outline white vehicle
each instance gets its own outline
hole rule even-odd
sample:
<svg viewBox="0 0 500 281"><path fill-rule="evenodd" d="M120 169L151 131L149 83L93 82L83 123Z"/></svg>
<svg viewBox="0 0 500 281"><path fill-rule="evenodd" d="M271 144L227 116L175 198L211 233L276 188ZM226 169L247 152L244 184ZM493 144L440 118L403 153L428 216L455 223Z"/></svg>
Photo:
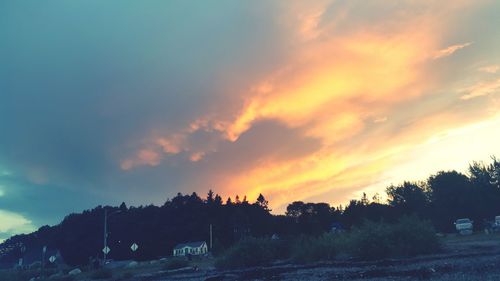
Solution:
<svg viewBox="0 0 500 281"><path fill-rule="evenodd" d="M460 235L465 235L472 234L473 230L473 221L467 218L462 218L464 219L459 219L455 221L455 227L458 233L462 234Z"/></svg>

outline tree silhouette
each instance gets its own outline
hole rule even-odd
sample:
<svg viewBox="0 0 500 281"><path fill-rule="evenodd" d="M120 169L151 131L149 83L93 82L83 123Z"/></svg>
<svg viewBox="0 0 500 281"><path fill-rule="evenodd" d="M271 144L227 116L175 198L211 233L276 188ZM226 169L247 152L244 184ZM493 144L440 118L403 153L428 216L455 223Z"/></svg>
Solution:
<svg viewBox="0 0 500 281"><path fill-rule="evenodd" d="M223 204L222 198L218 193L215 197L214 202L214 204L219 206Z"/></svg>
<svg viewBox="0 0 500 281"><path fill-rule="evenodd" d="M416 183L405 182L401 185L396 186L392 185L385 190L388 196L388 201L390 205L396 208L403 213L408 214L420 214L424 209L428 207L428 197L426 193L423 188Z"/></svg>
<svg viewBox="0 0 500 281"><path fill-rule="evenodd" d="M210 189L207 194L207 197L206 201L208 205L213 204L215 199L214 198L214 192Z"/></svg>
<svg viewBox="0 0 500 281"><path fill-rule="evenodd" d="M455 171L450 171L446 172L442 171L432 176L428 180L428 184L430 195L433 214L433 220L437 227L444 230L449 231L453 230L453 226L452 222L457 219L465 217L473 217L477 214L474 209L477 202L475 191L471 182L466 176Z"/></svg>
<svg viewBox="0 0 500 281"><path fill-rule="evenodd" d="M259 193L259 195L256 201L256 204L265 210L270 211L269 208L269 203L261 193Z"/></svg>
<svg viewBox="0 0 500 281"><path fill-rule="evenodd" d="M206 199L202 199L194 192L189 195L178 194L160 206L149 205L147 206L129 207L123 202L119 207L101 206L75 214L68 214L59 225L45 226L30 234L13 236L0 245L0 263L16 263L22 254L21 248L26 249L26 254L39 255L39 249L44 246L54 249L59 249L65 261L71 265L87 264L89 258L102 257L103 237L103 222L104 210L116 214L108 217L108 246L112 249L108 257L118 260L125 260L133 258L129 247L133 243L139 243L139 249L135 254L134 258L141 260L151 259L170 254L173 247L179 243L209 239L209 227L213 224L213 235L218 252L230 246L237 240L247 236L266 237L277 234L281 237L293 239L297 235L318 235L330 230L333 224L341 224L347 228L361 224L366 221L383 222L394 222L405 215L412 214L430 220L438 231L447 232L455 231L453 223L458 218L470 218L477 222L500 215L500 163L494 156L489 164L478 162L471 163L467 176L455 171L441 171L421 183L410 182L389 186L386 190L388 198L387 204L382 204L377 200L369 201L366 192L359 200L353 199L344 209L340 206L336 209L325 203L307 203L297 200L287 206L285 215L270 215L269 203L261 193L253 204L248 204L245 196L242 203L237 195L235 205L229 196L224 204L221 196L209 189Z"/></svg>

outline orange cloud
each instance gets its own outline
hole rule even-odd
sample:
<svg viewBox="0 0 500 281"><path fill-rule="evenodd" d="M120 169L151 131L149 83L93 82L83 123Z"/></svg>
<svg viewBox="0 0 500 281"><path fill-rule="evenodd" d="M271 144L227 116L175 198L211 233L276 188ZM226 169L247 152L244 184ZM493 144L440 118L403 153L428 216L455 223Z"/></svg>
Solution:
<svg viewBox="0 0 500 281"><path fill-rule="evenodd" d="M467 43L452 45L446 48L436 51L433 58L436 59L437 59L449 56L456 52L457 51L471 45L473 43L471 42L467 42Z"/></svg>
<svg viewBox="0 0 500 281"><path fill-rule="evenodd" d="M487 65L489 66L480 67L478 70L482 72L493 74L497 73L500 68L500 65Z"/></svg>
<svg viewBox="0 0 500 281"><path fill-rule="evenodd" d="M120 167L124 170L129 170L137 166L142 166L146 165L151 166L156 166L160 164L161 160L161 155L157 152L153 150L149 149L142 149L137 152L137 153L134 158L122 160Z"/></svg>
<svg viewBox="0 0 500 281"><path fill-rule="evenodd" d="M487 82L481 82L467 89L467 94L461 96L462 101L463 100L468 100L474 98L488 95L496 92L500 92L500 78L495 80Z"/></svg>
<svg viewBox="0 0 500 281"><path fill-rule="evenodd" d="M355 26L348 32L339 29L352 14L350 3L340 8L335 18L325 21L328 3L324 2L302 9L303 4L295 2L283 24L292 30L294 41L290 47L293 51L285 64L277 66L271 73L264 73L252 85L243 85L240 94L242 101L238 108L231 110L237 114L224 115L217 112L204 116L197 116L184 130L165 136L152 136L148 144L160 149L165 156L186 152L187 158L198 165L222 165L210 161L223 147L222 143L236 143L261 120L276 120L288 128L299 131L302 137L318 140L318 148L303 155L289 158L277 158L272 155L258 155L252 165L241 170L218 170L216 174L206 173L200 181L216 187L223 195L246 194L251 199L262 193L270 196L274 208L292 200L322 196L330 191L332 195L321 197L329 201L347 199L363 188L381 188L380 183L386 183L388 178L386 171L399 164L404 156L413 155L415 149L441 132L461 126L461 122L471 123L482 117L466 119L449 108L447 101L435 100L433 109L424 103L425 99L443 90L432 68L436 59L449 56L473 43L456 44L438 51L446 25L454 18L449 14L471 2L458 0L454 5L436 4L426 1L411 1L421 12L396 11L394 21L382 17L369 25ZM190 136L202 132L214 133L217 138L213 146L195 147L189 141ZM497 81L471 89L466 99L490 93L500 87ZM143 165L157 165L162 157L137 157L128 165L122 165L123 169ZM256 146L266 146L266 135L255 142ZM244 157L235 152L231 157ZM342 192L342 197L336 196L335 191ZM220 161L232 161L216 158Z"/></svg>
<svg viewBox="0 0 500 281"><path fill-rule="evenodd" d="M342 106L349 111L359 102L382 101L389 102L409 97L415 91L408 91L406 95L401 95L398 91L417 80L419 73L418 66L426 57L426 53L421 51L433 44L423 31L419 34L397 34L392 36L362 33L353 35L347 38L334 38L327 42L322 42L316 46L311 46L298 56L293 68L288 71L281 71L271 82L274 90L263 95L257 95L250 98L239 116L227 129L228 138L234 140L243 132L247 130L256 119L278 119L284 121L291 126L299 126L324 116L322 112L331 112L331 108L342 111ZM332 119L338 118L337 114L329 114ZM351 119L362 119L363 116L351 117ZM342 113L338 115L352 115L352 113ZM331 120L322 119L329 124ZM419 47L414 42L420 42ZM294 79L290 81L292 74Z"/></svg>

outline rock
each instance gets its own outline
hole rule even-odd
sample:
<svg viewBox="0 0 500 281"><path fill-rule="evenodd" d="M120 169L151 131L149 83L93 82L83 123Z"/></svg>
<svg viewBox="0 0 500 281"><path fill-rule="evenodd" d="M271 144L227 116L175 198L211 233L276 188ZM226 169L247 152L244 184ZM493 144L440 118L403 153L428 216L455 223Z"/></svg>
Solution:
<svg viewBox="0 0 500 281"><path fill-rule="evenodd" d="M149 262L151 265L156 264L159 262L157 260L152 260Z"/></svg>
<svg viewBox="0 0 500 281"><path fill-rule="evenodd" d="M223 281L224 279L224 275L215 275L217 276L212 276L205 279L204 281Z"/></svg>
<svg viewBox="0 0 500 281"><path fill-rule="evenodd" d="M206 278L204 281L232 281L239 280L239 276L235 274L218 274L220 275L211 276ZM260 279L256 279L254 280L258 280Z"/></svg>
<svg viewBox="0 0 500 281"><path fill-rule="evenodd" d="M224 277L224 279L222 280L227 281L231 281L235 280L233 281L239 280L239 276L235 274L225 274Z"/></svg>
<svg viewBox="0 0 500 281"><path fill-rule="evenodd" d="M62 272L58 272L54 274L53 274L48 278L50 279L54 279L60 277L62 277L64 274Z"/></svg>
<svg viewBox="0 0 500 281"><path fill-rule="evenodd" d="M132 261L126 265L126 268L133 268L138 266L139 265L137 261Z"/></svg>
<svg viewBox="0 0 500 281"><path fill-rule="evenodd" d="M72 276L77 275L82 273L82 271L78 268L76 268L72 270L67 273Z"/></svg>

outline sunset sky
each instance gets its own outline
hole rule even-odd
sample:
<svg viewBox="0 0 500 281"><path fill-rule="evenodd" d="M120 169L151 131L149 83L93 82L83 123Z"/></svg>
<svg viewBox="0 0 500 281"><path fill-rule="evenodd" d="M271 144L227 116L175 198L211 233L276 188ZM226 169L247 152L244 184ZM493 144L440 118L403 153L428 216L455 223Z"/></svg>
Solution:
<svg viewBox="0 0 500 281"><path fill-rule="evenodd" d="M241 1L226 0L208 1L62 1L0 1L0 240L17 233L29 232L45 224L56 224L67 214L102 205L125 202L130 205L161 204L179 192L205 195L209 188L225 197L245 194L252 202L260 192L269 200L274 213L282 213L287 203L298 200L330 203L336 206L363 194L383 194L386 186L408 180L421 180L440 170L456 169L464 172L472 160L488 161L491 155L500 155L500 1L474 0L432 1L423 0Z"/></svg>

